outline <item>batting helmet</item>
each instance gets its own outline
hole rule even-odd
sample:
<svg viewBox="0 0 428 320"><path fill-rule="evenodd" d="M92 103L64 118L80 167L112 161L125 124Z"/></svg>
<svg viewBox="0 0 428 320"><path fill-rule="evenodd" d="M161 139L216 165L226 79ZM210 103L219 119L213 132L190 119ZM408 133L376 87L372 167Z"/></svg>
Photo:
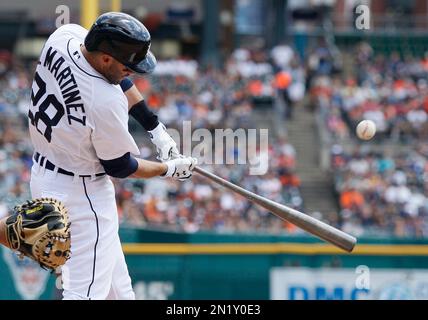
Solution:
<svg viewBox="0 0 428 320"><path fill-rule="evenodd" d="M156 65L156 59L149 49L150 49L151 40L150 33L142 23L133 17L127 14L118 12L109 12L99 16L89 31L85 39L85 46L88 51L100 51L110 55L123 64L132 70L138 73L152 73Z"/></svg>

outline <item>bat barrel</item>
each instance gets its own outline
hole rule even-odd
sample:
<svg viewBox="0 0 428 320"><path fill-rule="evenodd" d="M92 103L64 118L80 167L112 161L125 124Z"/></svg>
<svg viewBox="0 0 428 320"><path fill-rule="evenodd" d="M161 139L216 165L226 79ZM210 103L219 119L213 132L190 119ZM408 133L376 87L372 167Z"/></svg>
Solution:
<svg viewBox="0 0 428 320"><path fill-rule="evenodd" d="M321 221L301 212L258 195L217 176L199 167L195 167L194 171L219 184L245 197L251 201L261 206L282 219L292 223L304 230L319 237L324 240L331 243L340 248L348 252L352 251L357 241L356 238Z"/></svg>

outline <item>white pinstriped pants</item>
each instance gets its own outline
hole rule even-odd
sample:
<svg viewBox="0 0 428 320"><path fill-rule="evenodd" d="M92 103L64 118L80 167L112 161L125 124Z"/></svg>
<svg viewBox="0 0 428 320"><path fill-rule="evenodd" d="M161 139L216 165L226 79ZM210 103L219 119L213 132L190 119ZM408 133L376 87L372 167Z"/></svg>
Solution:
<svg viewBox="0 0 428 320"><path fill-rule="evenodd" d="M108 176L104 176L93 179L86 177L80 177L76 178L45 169L35 163L32 169L30 186L33 198L44 197L50 197L55 198L63 202L68 211L71 224L71 257L62 268L63 296L64 300L76 299L95 300L112 299L133 300L135 297L121 245L118 233L118 217L113 184Z"/></svg>

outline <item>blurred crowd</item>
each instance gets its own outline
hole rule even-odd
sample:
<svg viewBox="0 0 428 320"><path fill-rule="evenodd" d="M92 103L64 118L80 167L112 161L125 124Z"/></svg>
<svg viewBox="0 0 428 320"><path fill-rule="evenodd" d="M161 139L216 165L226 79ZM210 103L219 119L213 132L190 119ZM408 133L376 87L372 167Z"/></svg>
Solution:
<svg viewBox="0 0 428 320"><path fill-rule="evenodd" d="M183 121L191 121L192 129L208 129L213 136L216 129L229 128L233 130L259 128L251 111L256 107L272 103L276 93L275 72L268 56L261 53L252 54L246 50L237 50L226 63L224 70L209 67L197 72L190 71L194 66L191 61L186 68L182 65L183 72L179 74L165 74L163 66L160 74L156 73L148 79L135 79L136 85L147 98L150 106L156 108L160 119L169 128L173 128L183 133ZM220 232L238 231L243 232L265 231L274 232L297 232L295 227L278 219L265 210L253 205L247 200L224 189L219 189L203 178L195 174L190 181L178 182L172 180L152 179L147 181L115 180L117 195L122 221L126 223L193 232L199 230L214 230ZM273 136L269 135L268 150L261 150L259 137L254 141L247 140L243 148L256 150L255 154L247 154L246 164L203 164L205 168L228 180L256 193L299 209L304 207L300 192L300 181L295 172L295 149L285 138L275 141ZM249 163L253 163L254 158L268 162L268 172L263 175L252 175L249 171ZM225 145L224 154L231 154L236 161L243 145ZM154 157L154 152L147 145L142 152L146 158ZM215 144L211 146L213 154L217 151ZM249 144L255 144L250 148Z"/></svg>
<svg viewBox="0 0 428 320"><path fill-rule="evenodd" d="M398 53L392 53L391 56L375 55L368 44L362 42L354 53L355 61L354 70L349 74L342 73L338 75L331 74L321 75L313 79L311 87L311 99L313 104L317 106L325 125L330 132L334 140L341 141L354 137L355 128L359 121L366 119L373 120L377 128L377 140L398 143L414 143L428 138L428 84L427 80L428 68L428 56L423 58L416 58L412 56L401 57Z"/></svg>
<svg viewBox="0 0 428 320"><path fill-rule="evenodd" d="M244 198L225 189L220 189L204 178L195 174L190 181L180 182L168 179L132 180L115 180L119 208L122 221L133 225L148 226L193 232L200 230L212 230L220 232L231 232L235 231L244 232L264 231L273 232L296 232L295 228L256 206ZM204 168L224 178L249 190L273 200L289 204L297 209L301 209L303 204L299 189L300 181L294 172L295 164L295 150L287 141L282 141L269 148L269 155L270 169L266 175L250 175L246 166L242 165L204 165Z"/></svg>
<svg viewBox="0 0 428 320"><path fill-rule="evenodd" d="M238 50L226 61L224 68L200 67L195 61L181 60L160 62L156 73L148 77L135 77L133 81L166 126L180 133L180 146L184 152L184 124L187 120L191 130L204 129L214 137L215 129L259 128L253 110L272 104L279 97L285 101L285 118L292 122L293 106L302 100L308 89L308 101L320 117L331 141L331 169L339 211L322 216L329 223L355 235L394 235L402 237L428 237L428 202L426 197L428 185L428 146L425 142L428 134L427 116L428 110L428 56L420 59L393 54L388 57L376 55L367 44L360 44L355 51L354 67L345 72L334 54L322 44L311 52L303 65L290 47L281 44L270 52ZM158 178L146 180L114 179L121 223L139 226L193 232L200 230L213 230L217 232L285 232L295 234L303 231L279 219L243 198L216 186L196 174L191 180L182 182ZM0 218L16 204L29 198L29 178L33 152L27 130L27 105L29 98L33 64L24 65L6 53L0 53ZM245 164L236 164L237 160L242 154L240 139L218 151L212 142L204 139L190 142L193 152L196 143L215 157L228 155L235 160L235 164L203 164L205 168L226 179L258 194L300 210L305 209L300 190L301 182L296 172L296 151L286 138L278 138L270 133L266 151L261 149L260 131L256 141L247 141ZM372 119L378 127L374 143L363 145L354 138L355 125L362 119ZM156 153L145 132L131 118L130 129L137 140L143 158L155 160ZM267 174L251 175L249 166L256 161L264 161L269 164ZM391 148L375 148L381 144L387 143Z"/></svg>
<svg viewBox="0 0 428 320"><path fill-rule="evenodd" d="M244 51L237 51L226 64L228 72L210 67L200 70L194 61L174 61L160 62L158 72L146 78L134 77L133 81L146 98L148 105L155 110L161 120L168 127L183 133L183 121L190 121L191 130L203 128L212 133L217 129L258 128L251 114L255 106L272 103L275 95L274 71L268 57L262 54L254 54ZM254 206L248 201L225 190L220 190L196 174L191 181L181 182L158 178L146 180L126 179L114 179L121 223L149 227L154 227L191 232L203 229L221 232L240 231L244 232L265 231L273 232L296 231L295 227L276 218L266 211ZM27 124L27 105L30 100L30 93L33 64L23 65L9 54L0 61L0 217L5 215L16 204L30 198L29 181L33 150L29 140ZM249 164L203 165L207 170L211 170L222 177L269 198L301 210L303 203L299 189L300 181L295 172L295 148L285 139L275 141L269 136L268 150L261 150L259 135L253 145L254 152L247 155L247 161L269 161L268 173L262 176L249 174ZM137 138L142 156L153 161L156 155L153 147L138 124L131 120L130 129ZM234 160L240 156L240 146L236 143L225 147L224 154L230 154Z"/></svg>
<svg viewBox="0 0 428 320"><path fill-rule="evenodd" d="M313 78L310 90L310 99L323 123L323 130L327 130L330 143L334 143L331 149L331 167L334 180L334 186L340 210L337 216L330 222L355 235L393 235L401 237L428 237L428 200L425 196L426 192L428 149L426 142L428 137L428 83L426 79L428 70L427 57L419 58L392 53L390 56L376 55L367 43L360 43L352 54L354 59L349 72L319 74ZM355 138L355 126L364 118L375 122L377 131L372 145L365 145Z"/></svg>
<svg viewBox="0 0 428 320"><path fill-rule="evenodd" d="M340 208L338 223L343 230L355 235L388 235L392 234L399 237L428 237L428 200L426 196L428 189L428 143L420 143L411 151L386 150L385 152L373 151L369 149L359 148L350 153L344 151L340 145L334 145L332 149L332 167L334 174L334 184L338 197Z"/></svg>
<svg viewBox="0 0 428 320"><path fill-rule="evenodd" d="M145 78L139 77L134 79L135 84L145 97L149 106L156 111L161 121L168 127L180 129L183 125L183 121L191 121L193 128L205 128L209 130L226 127L231 128L246 128L251 126L251 110L254 101L264 97L268 99L273 99L273 91L270 82L272 77L271 72L244 77L238 71L226 73L222 70L210 67L198 72L190 72L184 71L193 67L194 62L190 61L183 69L182 73L155 74Z"/></svg>
<svg viewBox="0 0 428 320"><path fill-rule="evenodd" d="M6 215L11 208L16 204L30 198L29 187L30 170L32 163L32 147L29 140L28 132L26 127L26 123L28 109L27 104L29 100L29 89L31 85L30 78L27 68L16 61L13 61L13 57L7 52L0 52L0 218Z"/></svg>

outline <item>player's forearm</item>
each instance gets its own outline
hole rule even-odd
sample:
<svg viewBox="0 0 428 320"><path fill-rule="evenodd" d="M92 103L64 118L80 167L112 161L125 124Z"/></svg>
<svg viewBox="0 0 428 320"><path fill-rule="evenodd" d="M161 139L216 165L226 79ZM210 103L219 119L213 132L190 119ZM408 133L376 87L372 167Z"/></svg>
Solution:
<svg viewBox="0 0 428 320"><path fill-rule="evenodd" d="M132 85L128 90L124 92L127 98L128 102L128 110L130 115L139 123L140 123L145 130L150 131L156 128L159 124L158 118L156 114L148 107L143 97L135 86L136 85Z"/></svg>
<svg viewBox="0 0 428 320"><path fill-rule="evenodd" d="M129 177L134 178L150 178L158 176L160 176L166 173L168 169L168 167L165 163L157 162L150 161L141 159L137 159L138 163L138 167L136 172Z"/></svg>
<svg viewBox="0 0 428 320"><path fill-rule="evenodd" d="M6 218L0 220L0 244L1 244L8 247L6 239L6 233L5 235L6 230L6 226L5 224Z"/></svg>
<svg viewBox="0 0 428 320"><path fill-rule="evenodd" d="M142 100L144 100L143 96L141 94L134 84L133 86L124 92L124 93L127 98L128 102L128 110L129 110L136 104Z"/></svg>

